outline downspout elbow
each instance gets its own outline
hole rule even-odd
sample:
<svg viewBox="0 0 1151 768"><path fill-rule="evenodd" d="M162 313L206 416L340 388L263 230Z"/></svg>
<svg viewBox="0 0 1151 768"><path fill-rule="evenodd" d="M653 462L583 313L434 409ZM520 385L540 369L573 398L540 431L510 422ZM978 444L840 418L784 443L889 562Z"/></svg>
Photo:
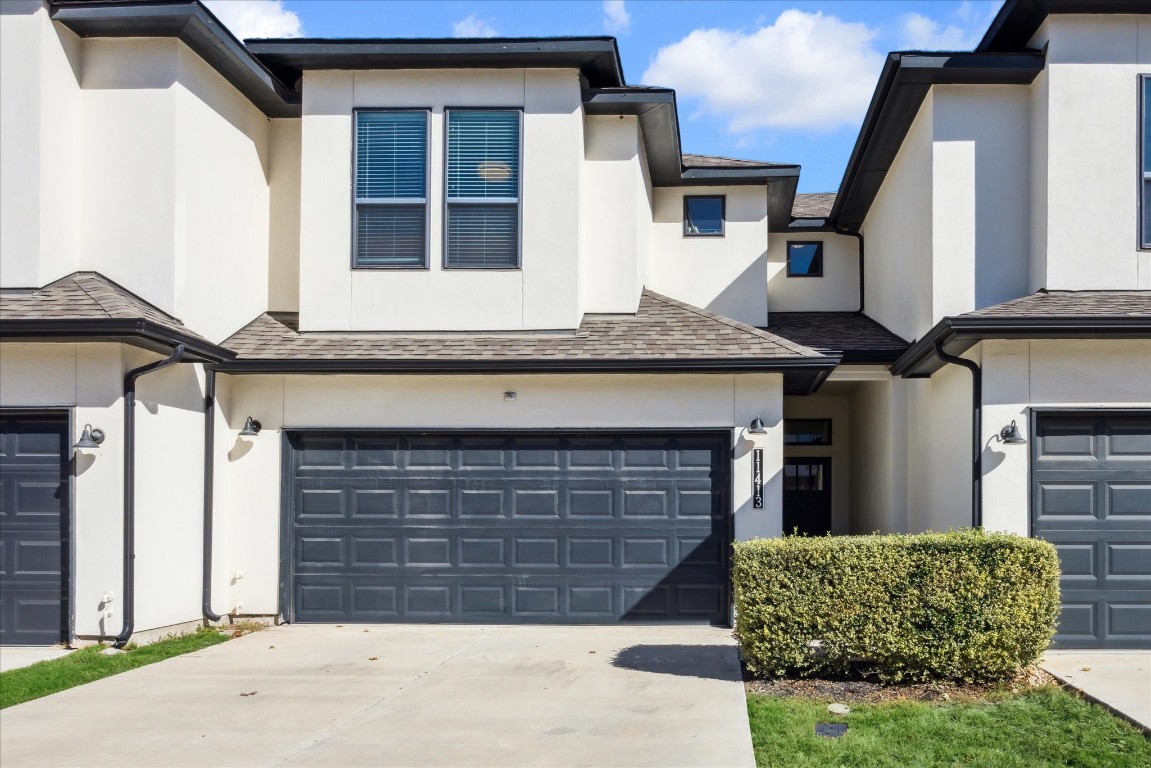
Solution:
<svg viewBox="0 0 1151 768"><path fill-rule="evenodd" d="M863 314L865 309L865 243L863 234L859 232L844 231L840 234L853 237L857 240L858 266L858 308L855 314Z"/></svg>

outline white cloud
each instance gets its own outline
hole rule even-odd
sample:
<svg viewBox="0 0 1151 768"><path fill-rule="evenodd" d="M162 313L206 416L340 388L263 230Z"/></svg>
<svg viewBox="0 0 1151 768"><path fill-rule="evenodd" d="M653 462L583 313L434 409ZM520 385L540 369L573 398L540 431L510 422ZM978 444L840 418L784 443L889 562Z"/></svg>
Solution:
<svg viewBox="0 0 1151 768"><path fill-rule="evenodd" d="M983 26L977 28L941 23L913 11L903 17L901 23L901 49L931 51L960 51L973 49L982 36Z"/></svg>
<svg viewBox="0 0 1151 768"><path fill-rule="evenodd" d="M472 38L485 37L494 37L498 35L497 31L491 24L484 20L479 18L475 13L461 20L456 22L452 25L453 37L468 37Z"/></svg>
<svg viewBox="0 0 1151 768"><path fill-rule="evenodd" d="M681 97L699 101L698 112L728 119L727 130L741 135L762 128L793 130L806 129L833 129L841 125L858 123L865 111L884 57L872 46L876 31L861 23L849 23L829 15L792 10L783 11L774 23L751 32L698 28L682 40L659 50L642 78L646 84L672 86Z"/></svg>
<svg viewBox="0 0 1151 768"><path fill-rule="evenodd" d="M283 8L281 0L204 0L207 7L236 37L242 40L248 38L269 38L298 37L303 34L303 25L297 14Z"/></svg>
<svg viewBox="0 0 1151 768"><path fill-rule="evenodd" d="M603 0L603 17L604 29L609 33L616 34L629 32L630 16L626 9L624 0Z"/></svg>

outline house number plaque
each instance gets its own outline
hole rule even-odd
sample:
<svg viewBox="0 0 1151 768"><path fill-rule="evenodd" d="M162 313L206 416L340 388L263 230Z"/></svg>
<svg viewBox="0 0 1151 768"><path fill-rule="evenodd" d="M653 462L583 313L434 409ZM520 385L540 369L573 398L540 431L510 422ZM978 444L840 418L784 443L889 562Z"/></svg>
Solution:
<svg viewBox="0 0 1151 768"><path fill-rule="evenodd" d="M753 450L753 508L758 509L764 509L763 488L763 449L758 448Z"/></svg>

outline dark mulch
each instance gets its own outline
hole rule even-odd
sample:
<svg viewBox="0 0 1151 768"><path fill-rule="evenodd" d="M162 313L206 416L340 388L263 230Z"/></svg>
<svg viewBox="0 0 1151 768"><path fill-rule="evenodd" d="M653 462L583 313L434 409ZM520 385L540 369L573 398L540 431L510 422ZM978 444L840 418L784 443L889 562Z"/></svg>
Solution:
<svg viewBox="0 0 1151 768"><path fill-rule="evenodd" d="M862 679L784 678L757 678L744 670L745 692L784 698L793 697L841 702L871 703L902 700L925 701L945 701L982 699L996 693L1019 693L1035 687L1056 684L1055 679L1036 666L1022 671L1014 680L992 683L969 683L946 681L888 684Z"/></svg>

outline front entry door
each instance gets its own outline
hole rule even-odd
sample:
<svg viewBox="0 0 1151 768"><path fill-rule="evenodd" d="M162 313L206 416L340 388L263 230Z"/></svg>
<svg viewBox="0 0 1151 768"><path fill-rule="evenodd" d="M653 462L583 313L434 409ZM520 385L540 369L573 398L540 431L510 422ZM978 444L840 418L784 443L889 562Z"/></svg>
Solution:
<svg viewBox="0 0 1151 768"><path fill-rule="evenodd" d="M784 459L783 494L783 534L789 535L797 532L802 535L821 536L829 534L831 530L832 508L831 485L831 457L813 458L789 457Z"/></svg>

